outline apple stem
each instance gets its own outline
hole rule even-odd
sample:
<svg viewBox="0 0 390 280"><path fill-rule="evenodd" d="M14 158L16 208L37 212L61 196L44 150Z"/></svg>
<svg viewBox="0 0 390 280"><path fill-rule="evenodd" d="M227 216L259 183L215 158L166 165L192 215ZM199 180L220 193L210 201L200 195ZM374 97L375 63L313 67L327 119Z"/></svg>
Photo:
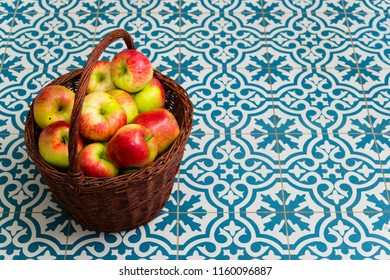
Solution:
<svg viewBox="0 0 390 280"><path fill-rule="evenodd" d="M147 142L154 137L154 134L151 134L145 138L146 143Z"/></svg>

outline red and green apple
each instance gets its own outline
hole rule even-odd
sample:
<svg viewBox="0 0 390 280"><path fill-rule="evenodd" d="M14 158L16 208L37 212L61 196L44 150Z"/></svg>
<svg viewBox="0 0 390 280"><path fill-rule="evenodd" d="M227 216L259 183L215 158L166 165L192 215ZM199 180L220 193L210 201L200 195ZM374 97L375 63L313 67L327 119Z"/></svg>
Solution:
<svg viewBox="0 0 390 280"><path fill-rule="evenodd" d="M119 128L127 124L127 119L126 112L113 96L105 92L94 92L85 96L80 116L79 126L80 133L83 137L90 140L102 142L107 141L114 135Z"/></svg>
<svg viewBox="0 0 390 280"><path fill-rule="evenodd" d="M116 88L114 84L112 83L110 71L111 67L111 61L102 60L101 61L97 61L93 66L89 81L87 88L87 94L94 92L100 92L109 90L114 89Z"/></svg>
<svg viewBox="0 0 390 280"><path fill-rule="evenodd" d="M132 95L125 91L118 89L112 89L114 90L109 90L106 92L113 96L116 100L123 108L126 112L127 118L127 124L131 123L131 122L138 113L138 108L132 96Z"/></svg>
<svg viewBox="0 0 390 280"><path fill-rule="evenodd" d="M48 126L42 130L39 136L38 141L38 149L40 154L45 161L53 166L61 168L65 168L69 167L69 158L68 154L69 134L70 125L63 121L58 121ZM83 141L81 137L78 137L77 150L78 152L82 149L83 145Z"/></svg>
<svg viewBox="0 0 390 280"><path fill-rule="evenodd" d="M80 167L83 171L86 176L97 177L112 177L118 175L119 171L117 167L112 163L108 159L106 155L106 149L107 143L96 142L87 145L81 149L80 154L79 152L78 160Z"/></svg>
<svg viewBox="0 0 390 280"><path fill-rule="evenodd" d="M148 58L143 54L136 50L123 50L115 55L111 61L111 68L110 72L112 81L117 88L124 90L130 93L134 93L139 91L145 87L151 80L153 76L153 69L152 64Z"/></svg>
<svg viewBox="0 0 390 280"><path fill-rule="evenodd" d="M141 125L135 124L129 124L120 128L108 143L106 151L108 159L116 165L120 169L127 169L133 167L143 167L149 164L156 158L158 151L157 144L152 133L148 129Z"/></svg>
<svg viewBox="0 0 390 280"><path fill-rule="evenodd" d="M157 144L158 148L158 153L160 154L167 150L172 143L173 143L180 133L180 129L176 119L174 115L166 109L160 108L161 109L156 109L146 112L141 113L134 118L133 123L141 125L147 128L153 134Z"/></svg>
<svg viewBox="0 0 390 280"><path fill-rule="evenodd" d="M33 107L34 119L38 126L43 129L49 125L56 122L60 121L64 121L70 123L71 115L74 103L75 93L69 89L64 86L58 85L51 85L43 88L36 97L34 103Z"/></svg>

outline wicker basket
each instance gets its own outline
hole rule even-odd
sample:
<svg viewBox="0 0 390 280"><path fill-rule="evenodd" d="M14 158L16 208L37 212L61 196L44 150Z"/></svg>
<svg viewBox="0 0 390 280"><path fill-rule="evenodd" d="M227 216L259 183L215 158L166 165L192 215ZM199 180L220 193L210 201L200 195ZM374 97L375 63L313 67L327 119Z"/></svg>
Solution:
<svg viewBox="0 0 390 280"><path fill-rule="evenodd" d="M71 119L69 150L69 157L70 167L66 170L59 170L46 163L38 152L38 139L40 131L34 120L32 103L26 119L24 136L28 153L41 174L43 179L66 212L77 222L86 229L105 232L115 232L133 229L145 224L154 219L164 206L171 193L175 177L179 169L184 152L184 148L190 134L192 123L193 107L187 93L181 86L171 79L155 70L153 75L161 81L166 91L166 102L165 106L176 118L181 130L180 134L168 151L159 156L149 165L133 173L120 175L115 177L99 178L85 176L79 166L77 160L76 144L79 133L78 125L80 113L91 71L93 65L108 46L113 42L119 39L123 39L129 49L135 49L131 36L125 30L119 29L109 34L95 47L87 61L84 68L66 74L52 81L49 85L63 85L76 92L75 102Z"/></svg>

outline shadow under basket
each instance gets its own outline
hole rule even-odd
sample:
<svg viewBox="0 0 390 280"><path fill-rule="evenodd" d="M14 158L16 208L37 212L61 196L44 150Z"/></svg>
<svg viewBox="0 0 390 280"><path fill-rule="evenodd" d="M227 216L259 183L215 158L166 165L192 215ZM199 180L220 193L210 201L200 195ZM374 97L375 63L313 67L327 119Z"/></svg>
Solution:
<svg viewBox="0 0 390 280"><path fill-rule="evenodd" d="M63 208L73 219L83 227L90 230L105 232L115 232L134 229L149 222L155 218L163 208L171 193L175 177L178 172L185 148L192 127L193 107L186 91L173 80L157 71L154 71L154 75L163 85L166 91L166 102L165 107L175 116L180 128L180 134L168 150L159 156L149 165L133 173L120 175L113 177L98 178L85 176L78 165L76 156L71 157L72 153L70 148L70 167L66 170L59 170L46 163L38 152L38 140L41 129L35 123L33 113L33 104L31 104L26 120L24 136L28 154L38 169L43 179ZM82 76L89 77L91 67L109 43L119 38L123 38L129 48L134 48L131 38L126 31L119 30L104 38L105 42L97 46L86 63L87 67L66 74L52 81L49 85L62 85L76 92L75 107L72 114L70 137L77 140L78 133L77 124L81 106L85 93L85 84L89 79Z"/></svg>

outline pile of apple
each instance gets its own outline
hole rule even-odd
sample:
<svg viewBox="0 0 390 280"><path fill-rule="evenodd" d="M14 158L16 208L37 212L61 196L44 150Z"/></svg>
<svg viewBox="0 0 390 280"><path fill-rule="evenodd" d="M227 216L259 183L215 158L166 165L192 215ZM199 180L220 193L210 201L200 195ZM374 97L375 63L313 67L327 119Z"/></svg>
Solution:
<svg viewBox="0 0 390 280"><path fill-rule="evenodd" d="M164 108L166 95L165 90L160 81L153 76L153 68L149 59L141 53L135 50L124 50L114 56L111 61L100 60L94 64L85 97L83 102L79 120L78 159L81 168L86 176L101 177L115 176L121 173L132 172L153 162L157 156L167 150L178 136L180 131L178 124L173 114ZM70 120L76 94L72 90L60 85L53 85L43 88L36 98L33 106L34 120L41 129L38 141L39 152L45 161L56 168L69 168L68 144L69 138Z"/></svg>

